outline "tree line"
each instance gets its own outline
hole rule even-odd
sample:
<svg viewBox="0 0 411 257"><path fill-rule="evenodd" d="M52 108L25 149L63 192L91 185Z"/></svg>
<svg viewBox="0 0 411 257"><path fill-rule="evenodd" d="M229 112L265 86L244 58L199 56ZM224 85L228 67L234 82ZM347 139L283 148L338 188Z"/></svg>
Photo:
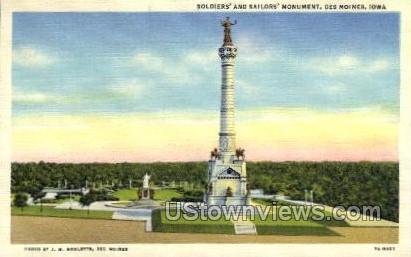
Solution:
<svg viewBox="0 0 411 257"><path fill-rule="evenodd" d="M398 221L399 165L395 162L247 162L247 169L249 188L260 188L270 194L283 194L297 200L304 200L304 190L314 190L314 202L326 204L332 206L341 205L345 206L352 205L377 205L381 207L382 218ZM108 163L51 163L43 162L33 163L12 163L11 186L12 193L25 192L35 195L45 187L56 187L66 181L69 186L75 188L84 187L87 183L89 187L97 187L103 185L109 185L119 188L131 186L140 187L145 173L151 174L151 181L158 186L163 182L172 182L185 181L195 184L200 188L205 188L207 181L207 162L161 163L118 163L114 164Z"/></svg>

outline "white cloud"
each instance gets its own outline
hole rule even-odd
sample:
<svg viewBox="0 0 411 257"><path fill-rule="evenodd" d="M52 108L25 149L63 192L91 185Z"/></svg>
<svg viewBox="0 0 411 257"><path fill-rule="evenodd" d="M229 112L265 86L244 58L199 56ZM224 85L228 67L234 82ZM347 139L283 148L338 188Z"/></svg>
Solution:
<svg viewBox="0 0 411 257"><path fill-rule="evenodd" d="M164 65L164 61L161 57L154 55L150 53L136 53L131 59L131 64L140 66L147 70L156 71L161 71L165 68Z"/></svg>
<svg viewBox="0 0 411 257"><path fill-rule="evenodd" d="M355 67L359 64L359 62L357 58L352 56L343 55L339 57L338 57L336 61L336 65L339 67L349 69Z"/></svg>
<svg viewBox="0 0 411 257"><path fill-rule="evenodd" d="M239 51L238 54L238 62L240 62L246 64L252 64L250 65L257 64L262 64L270 62L276 59L273 57L278 55L276 54L278 53L268 51L268 50L261 51L256 49L252 49L254 50Z"/></svg>
<svg viewBox="0 0 411 257"><path fill-rule="evenodd" d="M219 60L218 54L217 50L212 50L208 51L195 51L187 52L189 53L185 56L184 61L187 65L193 65L193 64L197 65L201 65L206 67L210 65L217 64L218 64Z"/></svg>
<svg viewBox="0 0 411 257"><path fill-rule="evenodd" d="M373 61L367 68L367 70L370 72L376 72L383 71L388 69L390 65L389 61L384 59L380 59Z"/></svg>
<svg viewBox="0 0 411 257"><path fill-rule="evenodd" d="M132 80L128 81L122 81L96 89L92 92L87 90L68 93L63 95L47 93L36 91L24 91L20 89L13 90L12 99L15 104L31 104L40 105L53 103L64 104L76 104L89 103L95 101L106 101L114 98L119 100L122 99L134 99L139 98L145 93L146 85L136 80Z"/></svg>
<svg viewBox="0 0 411 257"><path fill-rule="evenodd" d="M333 82L335 83L325 84L320 85L320 88L323 92L334 95L335 94L343 93L347 91L347 85L343 83L339 82Z"/></svg>
<svg viewBox="0 0 411 257"><path fill-rule="evenodd" d="M53 63L54 63L55 59L50 56L43 51L40 50L29 46L24 46L26 47L20 47L14 50L13 53L13 62L18 65L25 67L30 67L35 68L47 66Z"/></svg>
<svg viewBox="0 0 411 257"><path fill-rule="evenodd" d="M111 93L117 96L124 97L128 97L133 98L140 97L143 93L145 89L145 85L136 80L132 80L130 81L124 81L111 85L109 88L110 93Z"/></svg>
<svg viewBox="0 0 411 257"><path fill-rule="evenodd" d="M14 92L12 98L14 102L18 103L22 103L38 104L47 102L53 99L51 96L43 93L37 92L24 92L26 93L20 92L16 92L15 94Z"/></svg>
<svg viewBox="0 0 411 257"><path fill-rule="evenodd" d="M390 62L386 59L368 60L363 60L355 56L351 55L343 55L335 57L326 57L314 58L308 61L304 68L314 70L330 75L345 74L355 72L362 72L373 73L387 70L390 66Z"/></svg>
<svg viewBox="0 0 411 257"><path fill-rule="evenodd" d="M249 36L244 35L240 35L238 38L237 48L238 46L238 56L239 62L250 65L257 64L261 64L270 62L274 61L287 59L287 55L285 53L284 49L276 45L272 42L268 45L263 46L256 44L254 39L250 39Z"/></svg>
<svg viewBox="0 0 411 257"><path fill-rule="evenodd" d="M244 92L244 96L257 95L262 92L261 91L260 88L254 85L249 83L242 80L238 80L237 83L239 90L242 90L240 91Z"/></svg>
<svg viewBox="0 0 411 257"><path fill-rule="evenodd" d="M161 56L148 52L135 53L129 60L129 64L137 68L141 68L146 71L156 73L151 75L153 79L159 79L159 78L169 86L180 86L185 83L192 83L200 78L195 69L199 67L202 68L208 68L210 59L212 58L210 52L187 52L190 54L180 57L175 57Z"/></svg>
<svg viewBox="0 0 411 257"><path fill-rule="evenodd" d="M210 65L217 65L219 61L218 53L217 50L204 51L188 50L183 56L179 57L174 57L162 56L156 55L150 52L143 52L137 53L130 58L130 63L132 66L141 67L147 70L161 73L171 75L173 72L175 76L178 71L188 70L192 67L198 67L205 68Z"/></svg>
<svg viewBox="0 0 411 257"><path fill-rule="evenodd" d="M329 75L333 75L339 73L345 73L356 69L358 66L360 62L356 57L348 55L343 55L333 58L328 57L326 58L315 58L308 62L308 68L311 69L317 70L323 73L325 73Z"/></svg>
<svg viewBox="0 0 411 257"><path fill-rule="evenodd" d="M133 55L129 60L128 65L146 70L146 71L155 72L157 76L161 76L167 79L168 82L181 84L197 82L205 77L203 73L199 73L199 71L212 72L220 67L220 59L218 55L218 48L200 51L195 49L188 50L181 56L173 56L173 57L157 55L151 52L140 52ZM243 52L239 51L239 57L242 64L247 65L261 64L269 62L276 59L280 55L278 50L269 50L263 51L257 48L253 48L252 50L247 50Z"/></svg>

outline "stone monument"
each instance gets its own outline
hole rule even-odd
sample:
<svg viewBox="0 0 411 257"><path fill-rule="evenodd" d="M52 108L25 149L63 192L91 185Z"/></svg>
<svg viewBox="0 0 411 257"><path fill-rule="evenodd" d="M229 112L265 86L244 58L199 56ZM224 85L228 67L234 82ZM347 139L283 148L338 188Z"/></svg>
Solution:
<svg viewBox="0 0 411 257"><path fill-rule="evenodd" d="M228 17L220 23L224 28L224 36L223 45L219 48L218 53L221 60L222 73L221 84L220 128L219 137L219 148L211 152L211 159L208 163L208 184L206 201L208 205L244 205L249 204L249 198L247 195L247 186L246 163L244 158L240 159L239 154L244 157L243 153L244 149L236 149L235 138L235 84L234 73L235 59L237 55L237 49L234 45L231 36L231 28L237 22L232 23Z"/></svg>
<svg viewBox="0 0 411 257"><path fill-rule="evenodd" d="M125 208L130 208L134 209L138 208L145 209L151 209L159 207L161 205L156 201L150 198L154 195L151 191L150 193L150 188L149 181L151 176L147 174L146 173L143 177L143 184L141 188L140 187L140 192L137 192L138 200L135 201L127 205Z"/></svg>
<svg viewBox="0 0 411 257"><path fill-rule="evenodd" d="M141 199L144 200L150 199L150 195L149 180L151 176L150 176L146 173L143 178L143 184L141 194Z"/></svg>

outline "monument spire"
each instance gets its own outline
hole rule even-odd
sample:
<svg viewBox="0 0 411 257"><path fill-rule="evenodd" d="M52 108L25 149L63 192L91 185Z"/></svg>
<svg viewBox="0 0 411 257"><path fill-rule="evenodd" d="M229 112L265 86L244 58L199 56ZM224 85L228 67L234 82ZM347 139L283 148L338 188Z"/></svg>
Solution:
<svg viewBox="0 0 411 257"><path fill-rule="evenodd" d="M234 76L234 67L237 50L232 41L231 34L231 26L236 24L236 20L233 24L228 17L220 23L224 28L224 43L219 49L219 55L221 59L222 70L221 91L220 121L219 148L222 158L226 159L235 154L235 99Z"/></svg>

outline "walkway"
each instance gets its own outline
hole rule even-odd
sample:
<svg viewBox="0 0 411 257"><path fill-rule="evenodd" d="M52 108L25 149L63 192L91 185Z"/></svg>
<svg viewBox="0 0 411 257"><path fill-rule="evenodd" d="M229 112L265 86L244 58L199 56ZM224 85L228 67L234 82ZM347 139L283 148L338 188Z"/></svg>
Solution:
<svg viewBox="0 0 411 257"><path fill-rule="evenodd" d="M68 201L58 205L54 208L61 209L68 209L85 210L90 209L88 210L103 211L113 211L112 219L118 220L137 221L145 221L145 228L147 232L152 231L151 222L151 215L152 209L138 208L127 208L115 207L107 206L114 202L112 201L100 201L92 203L89 207L83 206L77 201L71 201L73 202Z"/></svg>

